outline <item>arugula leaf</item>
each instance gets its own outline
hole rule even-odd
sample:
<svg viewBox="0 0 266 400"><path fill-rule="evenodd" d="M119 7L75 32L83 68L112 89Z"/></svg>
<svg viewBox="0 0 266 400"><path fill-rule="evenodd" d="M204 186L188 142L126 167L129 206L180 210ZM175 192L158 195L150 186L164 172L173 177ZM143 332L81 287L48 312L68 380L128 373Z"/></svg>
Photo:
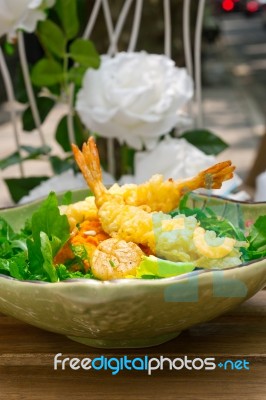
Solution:
<svg viewBox="0 0 266 400"><path fill-rule="evenodd" d="M68 239L70 230L68 220L66 215L61 215L58 206L58 199L53 191L32 216L31 224L32 228L32 237L27 240L29 263L29 269L32 275L32 279L48 280L53 282L58 280L55 268L53 265L53 258Z"/></svg>
<svg viewBox="0 0 266 400"><path fill-rule="evenodd" d="M59 279L59 280L74 279L83 278L92 279L90 278L96 279L93 275L92 273L88 272L85 274L79 271L75 271L73 272L68 270L66 266L62 264L59 264L57 267L57 272Z"/></svg>
<svg viewBox="0 0 266 400"><path fill-rule="evenodd" d="M246 252L246 257L247 255L249 259L255 259L260 258L266 256L266 228L265 230L266 224L266 215L258 217L258 218L252 226L248 236L247 239L250 245L249 246Z"/></svg>
<svg viewBox="0 0 266 400"><path fill-rule="evenodd" d="M182 214L186 216L194 216L199 221L201 226L206 230L211 230L215 232L218 237L231 237L239 241L246 241L244 233L241 229L233 225L228 219L222 218L216 214L213 210L207 207L203 210L199 208L191 208L187 207L187 202L189 197L189 193L187 193L180 202L179 208L169 213L172 217Z"/></svg>
<svg viewBox="0 0 266 400"><path fill-rule="evenodd" d="M262 247L266 245L266 231L265 226L266 228L266 216L260 216L255 222L251 229L249 234L248 239L250 243L250 247L255 250L258 250Z"/></svg>
<svg viewBox="0 0 266 400"><path fill-rule="evenodd" d="M48 235L44 232L40 232L41 250L41 251L43 258L43 268L47 274L51 282L57 282L58 280L58 276L55 268L53 264L53 247L56 246L57 248L59 239L53 237L53 241L50 241Z"/></svg>
<svg viewBox="0 0 266 400"><path fill-rule="evenodd" d="M61 242L60 245L54 247L54 256L59 249L59 248L63 246L69 238L69 225L68 220L66 215L61 215L58 206L58 201L55 193L51 192L46 200L42 204L38 210L32 215L32 236L35 243L40 246L40 232L45 232L51 241L52 236L59 238Z"/></svg>
<svg viewBox="0 0 266 400"><path fill-rule="evenodd" d="M28 279L27 260L27 255L24 251L8 259L0 259L0 273L2 273L20 280L23 280Z"/></svg>

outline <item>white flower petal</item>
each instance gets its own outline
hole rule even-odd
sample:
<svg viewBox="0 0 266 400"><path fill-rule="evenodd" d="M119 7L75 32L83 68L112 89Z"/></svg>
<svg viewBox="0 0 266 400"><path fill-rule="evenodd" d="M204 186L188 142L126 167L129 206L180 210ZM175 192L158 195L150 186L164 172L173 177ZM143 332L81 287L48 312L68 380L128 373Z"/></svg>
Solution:
<svg viewBox="0 0 266 400"><path fill-rule="evenodd" d="M16 30L22 29L28 32L33 32L35 29L38 21L46 19L46 15L44 12L45 9L50 7L55 4L55 0L0 0L0 36L7 34L9 39L14 37L16 34Z"/></svg>
<svg viewBox="0 0 266 400"><path fill-rule="evenodd" d="M143 143L149 148L154 147L159 137L173 129L180 120L178 112L193 95L193 82L184 68L177 68L172 60L163 55L149 54L143 51L138 53L128 53L122 52L113 57L102 55L101 65L98 70L88 70L84 77L83 84L77 96L76 109L86 127L105 137L115 137L121 141L129 144L135 148L141 148Z"/></svg>
<svg viewBox="0 0 266 400"><path fill-rule="evenodd" d="M136 183L141 183L149 179L153 175L158 173L163 175L165 179L171 178L176 180L194 176L201 170L209 167L215 163L216 161L215 157L206 155L198 149L189 143L185 139L181 139L166 137L165 139L158 143L156 147L151 151L139 152L135 154L135 171Z"/></svg>

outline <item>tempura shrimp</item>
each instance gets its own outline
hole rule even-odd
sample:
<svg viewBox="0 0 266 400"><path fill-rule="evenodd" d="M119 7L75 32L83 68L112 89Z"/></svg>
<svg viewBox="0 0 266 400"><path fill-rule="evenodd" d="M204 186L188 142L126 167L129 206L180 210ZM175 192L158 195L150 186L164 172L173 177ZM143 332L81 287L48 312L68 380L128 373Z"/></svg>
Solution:
<svg viewBox="0 0 266 400"><path fill-rule="evenodd" d="M227 161L216 164L201 172L196 177L176 181L169 179L164 181L162 175L156 174L147 182L139 185L125 185L120 188L120 193L122 194L126 204L138 206L144 205L149 207L150 211L161 211L167 213L177 207L181 198L186 192L195 190L199 188L214 189L219 189L222 185L223 182L232 178L235 167L231 165L231 161Z"/></svg>
<svg viewBox="0 0 266 400"><path fill-rule="evenodd" d="M88 184L94 193L96 205L98 209L98 215L104 231L114 238L123 239L128 242L132 242L149 247L154 254L155 252L156 242L154 229L152 208L149 204L128 205L123 193L112 194L104 186L102 180L102 176L98 152L94 139L92 137L82 146L82 153L75 144L72 147L76 161L80 168ZM171 188L172 193L177 190L176 202L175 207L178 205L178 201L184 188L194 189L201 186L206 186L205 172L209 177L210 187L220 187L224 179L229 179L232 175L234 169L230 162L221 163L202 172L197 177L178 183L169 180L169 188ZM175 226L176 220L172 218L171 222L172 230L180 228ZM166 197L166 189L164 191ZM149 213L146 209L149 208Z"/></svg>
<svg viewBox="0 0 266 400"><path fill-rule="evenodd" d="M181 198L186 192L198 189L198 188L215 189L221 188L223 182L232 178L235 167L232 165L231 161L225 161L216 164L205 170L200 172L197 176L181 180L174 181L173 179L163 180L163 176L158 174L152 176L150 180L140 185L132 184L123 185L121 187L116 184L109 189L109 193L121 195L125 204L136 206L144 206L143 208L148 211L161 211L167 213L177 207ZM78 149L73 145L73 152L85 179L90 187L94 191L91 186L92 184L88 176L86 161L80 164L77 160ZM82 151L84 155L92 150L91 144L94 138L90 138L88 144L84 144ZM98 158L97 150L95 146L94 159ZM96 167L95 162L92 160L92 165Z"/></svg>

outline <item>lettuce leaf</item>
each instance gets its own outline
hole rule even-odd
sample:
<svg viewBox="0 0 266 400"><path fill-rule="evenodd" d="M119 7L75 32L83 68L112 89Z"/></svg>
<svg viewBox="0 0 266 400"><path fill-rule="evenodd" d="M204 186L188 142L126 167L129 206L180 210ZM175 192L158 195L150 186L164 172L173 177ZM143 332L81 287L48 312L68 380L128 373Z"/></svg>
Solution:
<svg viewBox="0 0 266 400"><path fill-rule="evenodd" d="M66 215L61 215L58 206L58 201L55 193L51 192L46 200L42 204L38 210L32 215L31 223L32 229L32 236L27 241L29 264L29 269L32 279L39 279L54 282L58 280L55 267L53 265L53 258L69 239L70 231L68 220Z"/></svg>
<svg viewBox="0 0 266 400"><path fill-rule="evenodd" d="M258 218L252 226L248 236L247 239L249 243L249 246L247 250L245 255L250 259L255 259L259 258L264 257L266 256L266 215L258 217Z"/></svg>

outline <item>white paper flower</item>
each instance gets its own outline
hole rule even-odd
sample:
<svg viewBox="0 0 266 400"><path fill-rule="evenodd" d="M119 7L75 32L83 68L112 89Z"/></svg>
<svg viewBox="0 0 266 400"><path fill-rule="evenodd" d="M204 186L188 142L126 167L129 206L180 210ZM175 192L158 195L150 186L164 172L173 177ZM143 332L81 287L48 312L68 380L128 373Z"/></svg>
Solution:
<svg viewBox="0 0 266 400"><path fill-rule="evenodd" d="M0 0L0 37L5 34L7 34L9 39L15 38L17 29L22 29L27 32L33 32L35 29L38 21L46 19L45 9L51 7L55 4L55 0Z"/></svg>
<svg viewBox="0 0 266 400"><path fill-rule="evenodd" d="M150 151L141 152L137 152L135 156L134 168L135 170L134 183L140 184L148 180L153 175L158 173L164 176L165 179L171 178L175 180L187 178L195 176L201 171L213 165L219 161L212 155L207 155L197 148L182 138L173 138L166 136L155 148ZM242 184L242 179L235 173L233 178L223 183L222 187L220 189L206 190L206 193L229 197L232 191ZM205 192L202 188L200 191Z"/></svg>
<svg viewBox="0 0 266 400"><path fill-rule="evenodd" d="M160 136L167 133L176 126L179 120L178 112L193 95L193 82L184 68L177 68L172 60L163 55L148 54L144 51L137 53L119 53L114 57L102 56L101 65L98 70L89 69L84 76L83 85L77 96L76 108L85 126L103 136L116 138L134 148L140 150L144 143L147 148L153 148Z"/></svg>
<svg viewBox="0 0 266 400"><path fill-rule="evenodd" d="M163 175L165 179L171 178L175 180L191 177L197 175L199 171L209 167L216 163L217 161L215 157L211 155L207 155L197 148L182 138L173 138L166 136L164 140L160 141L156 147L152 151L138 152L136 153L134 166L135 172L135 182L139 184L146 181L153 175L158 173Z"/></svg>

